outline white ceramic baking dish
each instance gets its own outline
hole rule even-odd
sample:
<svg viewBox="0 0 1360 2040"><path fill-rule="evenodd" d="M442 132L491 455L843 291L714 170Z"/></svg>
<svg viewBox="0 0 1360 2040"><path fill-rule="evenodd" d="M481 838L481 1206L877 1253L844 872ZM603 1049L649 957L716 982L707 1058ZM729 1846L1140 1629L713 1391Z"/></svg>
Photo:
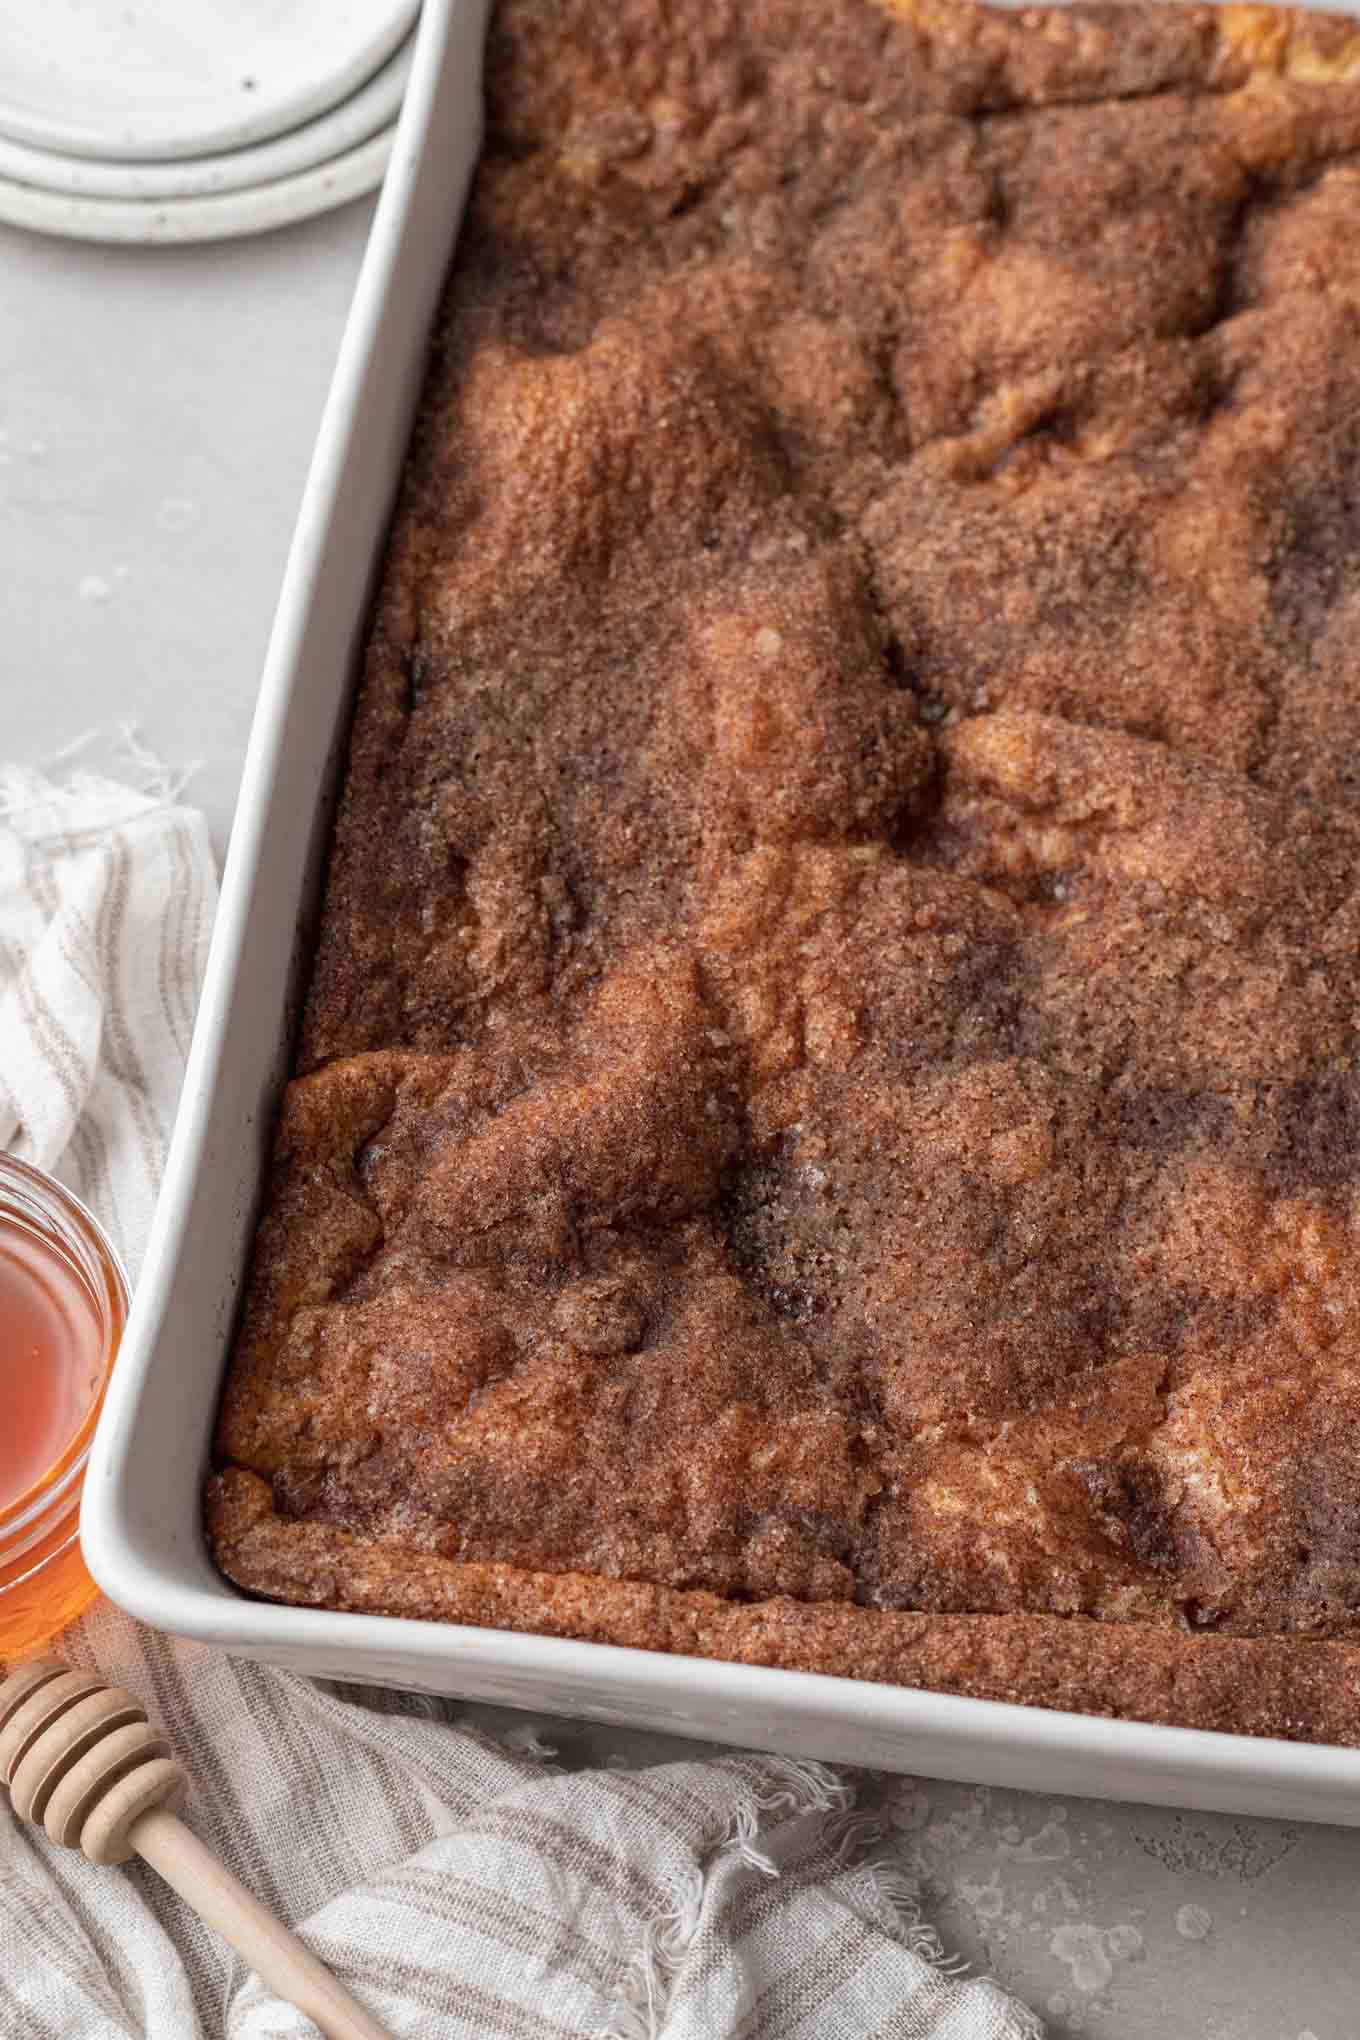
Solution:
<svg viewBox="0 0 1360 2040"><path fill-rule="evenodd" d="M247 758L205 989L153 1239L90 1464L84 1511L85 1552L100 1586L144 1622L242 1654L332 1678L378 1682L921 1774L1101 1796L1360 1824L1360 1752L1103 1720L812 1675L456 1626L269 1605L239 1595L211 1566L200 1527L200 1494L211 1429L291 1025L364 621L422 373L428 329L452 248L479 137L481 51L488 0L427 0L408 97L335 375L285 577Z"/></svg>

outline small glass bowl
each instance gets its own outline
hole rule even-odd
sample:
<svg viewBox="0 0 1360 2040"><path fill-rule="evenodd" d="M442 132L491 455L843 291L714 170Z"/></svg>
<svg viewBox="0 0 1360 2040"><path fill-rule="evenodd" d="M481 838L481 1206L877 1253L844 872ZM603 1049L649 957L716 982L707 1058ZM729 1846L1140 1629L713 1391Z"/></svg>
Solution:
<svg viewBox="0 0 1360 2040"><path fill-rule="evenodd" d="M99 1592L82 1561L79 1540L79 1513L84 1474L98 1415L127 1316L130 1289L118 1255L92 1215L72 1193L54 1179L8 1155L0 1154L0 1228L22 1230L75 1276L90 1305L90 1395L71 1432L44 1473L0 1511L0 1666L32 1654L86 1609Z"/></svg>

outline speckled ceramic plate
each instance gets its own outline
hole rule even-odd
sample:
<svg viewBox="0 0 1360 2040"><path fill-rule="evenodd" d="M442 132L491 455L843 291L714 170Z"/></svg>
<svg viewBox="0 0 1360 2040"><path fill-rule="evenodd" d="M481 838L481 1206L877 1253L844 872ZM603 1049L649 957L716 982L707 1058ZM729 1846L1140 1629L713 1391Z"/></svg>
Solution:
<svg viewBox="0 0 1360 2040"><path fill-rule="evenodd" d="M200 198L266 185L332 161L392 124L398 112L410 69L413 41L410 37L379 71L341 104L281 136L238 149L212 155L159 162L108 161L38 149L0 135L0 179L75 198L135 201Z"/></svg>
<svg viewBox="0 0 1360 2040"><path fill-rule="evenodd" d="M0 222L55 236L100 242L180 244L234 238L275 229L337 207L375 188L382 181L397 128L392 124L346 153L295 175L239 191L225 191L206 196L159 199L88 198L47 191L0 176Z"/></svg>
<svg viewBox="0 0 1360 2040"><path fill-rule="evenodd" d="M420 0L190 0L137 0L135 5L110 4L110 0L3 0L4 32L0 36L0 135L32 147L107 161L154 161L219 153L282 135L345 100L391 56L411 31Z"/></svg>

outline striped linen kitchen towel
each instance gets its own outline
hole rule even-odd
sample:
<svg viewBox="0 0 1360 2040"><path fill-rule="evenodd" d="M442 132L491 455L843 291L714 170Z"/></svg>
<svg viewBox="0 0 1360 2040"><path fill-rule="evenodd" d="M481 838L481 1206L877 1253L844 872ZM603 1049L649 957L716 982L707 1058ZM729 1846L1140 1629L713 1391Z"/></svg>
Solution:
<svg viewBox="0 0 1360 2040"><path fill-rule="evenodd" d="M1026 2040L1041 2028L991 1982L949 1975L901 1858L856 1800L867 1785L826 1766L755 1755L694 1753L634 1768L559 1765L515 1716L495 1714L499 1741L439 1704L332 1688L161 1637L102 1604L63 1641L64 1653L143 1696L196 1775L187 1817L252 1889L303 1936L393 2034L453 2040L645 2040ZM92 777L0 768L0 1143L61 1175L96 1209L135 1271L148 1226L178 1091L216 891L205 827L163 779L135 792ZM302 2040L316 2028L274 1997L148 1871L98 1869L14 1820L0 1793L0 2033L42 2040Z"/></svg>
<svg viewBox="0 0 1360 2040"><path fill-rule="evenodd" d="M59 1176L95 1211L132 1265L145 1245L180 1086L216 901L216 877L203 816L175 804L168 774L146 759L139 791L81 771L59 783L33 768L0 765L0 1147Z"/></svg>

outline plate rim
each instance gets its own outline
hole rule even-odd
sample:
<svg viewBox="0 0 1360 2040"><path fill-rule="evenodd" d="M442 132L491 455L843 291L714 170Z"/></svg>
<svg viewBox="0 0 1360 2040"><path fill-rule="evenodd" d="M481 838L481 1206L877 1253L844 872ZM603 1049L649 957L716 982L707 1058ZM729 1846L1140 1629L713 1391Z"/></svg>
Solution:
<svg viewBox="0 0 1360 2040"><path fill-rule="evenodd" d="M382 67L414 30L421 0L385 0L384 13L356 38L344 61L310 80L300 76L279 98L256 101L226 114L226 100L206 125L178 128L163 121L155 134L145 139L128 132L93 131L82 119L63 119L59 111L36 111L7 96L0 80L0 134L10 141L49 152L97 161L162 162L216 155L276 138L308 123L351 96ZM109 109L114 122L119 117L116 101Z"/></svg>
<svg viewBox="0 0 1360 2040"><path fill-rule="evenodd" d="M274 230L332 210L376 189L386 172L398 126L396 120L350 150L296 174L240 190L193 197L146 199L82 198L51 192L0 176L0 223L57 238L123 245L186 245L232 239Z"/></svg>
<svg viewBox="0 0 1360 2040"><path fill-rule="evenodd" d="M147 202L210 197L270 184L338 158L396 121L410 72L414 43L414 30L373 76L343 102L282 135L221 154L147 162L72 156L19 143L0 131L0 182L11 182L72 199Z"/></svg>

